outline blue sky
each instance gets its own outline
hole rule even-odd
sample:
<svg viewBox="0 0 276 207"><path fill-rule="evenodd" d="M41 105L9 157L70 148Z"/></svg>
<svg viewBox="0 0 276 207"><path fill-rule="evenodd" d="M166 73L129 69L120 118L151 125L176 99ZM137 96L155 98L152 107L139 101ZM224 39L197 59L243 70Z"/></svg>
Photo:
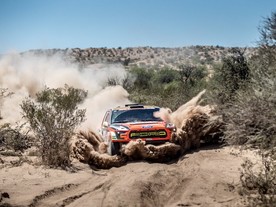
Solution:
<svg viewBox="0 0 276 207"><path fill-rule="evenodd" d="M63 48L114 47L130 47L141 46L164 47L178 47L194 45L246 46L254 46L259 37L258 27L264 17L269 16L272 11L276 11L276 0L0 0L0 53L5 53L11 51L25 51L31 49Z"/></svg>

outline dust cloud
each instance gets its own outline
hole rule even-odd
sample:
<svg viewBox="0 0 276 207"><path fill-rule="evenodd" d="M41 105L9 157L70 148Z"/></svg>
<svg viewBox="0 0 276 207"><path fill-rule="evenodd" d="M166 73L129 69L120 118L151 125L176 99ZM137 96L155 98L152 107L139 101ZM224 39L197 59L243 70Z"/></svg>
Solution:
<svg viewBox="0 0 276 207"><path fill-rule="evenodd" d="M22 54L15 53L0 57L0 88L8 89L8 91L13 93L13 95L0 100L0 106L2 121L3 122L14 124L21 121L22 117L20 105L26 97L34 98L36 93L42 90L46 87L53 88L64 87L65 84L88 91L88 96L84 103L79 106L79 108L87 108L86 120L81 127L84 129L96 130L99 126L99 120L101 120L106 110L111 107L115 107L122 104L129 103L127 91L120 86L110 87L106 87L107 81L109 78L113 78L119 81L125 77L126 72L122 65L109 65L99 64L93 65L80 69L77 64L66 62L62 57L57 55L53 56L40 56L28 53Z"/></svg>

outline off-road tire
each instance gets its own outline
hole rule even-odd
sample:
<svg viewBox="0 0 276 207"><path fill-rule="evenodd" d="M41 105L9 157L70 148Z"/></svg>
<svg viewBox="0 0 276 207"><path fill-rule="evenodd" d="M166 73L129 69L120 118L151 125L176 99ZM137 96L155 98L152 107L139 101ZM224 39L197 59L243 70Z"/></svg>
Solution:
<svg viewBox="0 0 276 207"><path fill-rule="evenodd" d="M114 144L114 142L110 142L108 148L108 153L111 155L119 155L120 153L121 146L120 143L115 142Z"/></svg>

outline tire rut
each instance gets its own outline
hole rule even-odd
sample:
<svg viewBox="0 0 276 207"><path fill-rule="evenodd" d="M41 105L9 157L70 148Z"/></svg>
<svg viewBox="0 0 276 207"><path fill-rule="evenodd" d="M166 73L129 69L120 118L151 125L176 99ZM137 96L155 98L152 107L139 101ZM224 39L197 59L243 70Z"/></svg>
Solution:
<svg viewBox="0 0 276 207"><path fill-rule="evenodd" d="M56 187L50 190L45 191L43 194L37 196L33 199L32 203L27 206L30 207L36 207L45 205L46 204L42 202L44 202L48 199L53 199L50 197L53 197L57 195L65 192L69 192L70 194L70 191L82 186L81 184L67 184L60 187ZM87 191L76 194L71 193L71 196L68 195L63 197L65 198L62 200L57 201L56 203L52 204L53 206L58 207L63 207L67 206L86 195L92 192L97 191L101 189L106 193L104 194L108 193L105 191L108 190L110 188L109 184L108 180L107 182L104 182L97 185L92 189ZM47 204L50 206L52 206L51 205Z"/></svg>
<svg viewBox="0 0 276 207"><path fill-rule="evenodd" d="M77 187L79 185L77 184L67 184L65 185L64 185L60 187L56 187L50 190L45 191L43 194L37 196L33 199L32 203L27 206L29 207L34 207L38 206L41 201L54 195L61 192L67 191L73 188L73 187Z"/></svg>
<svg viewBox="0 0 276 207"><path fill-rule="evenodd" d="M78 195L71 196L63 200L61 205L60 206L60 207L64 207L72 203L76 200L87 194L88 194L93 191L87 191L89 192L85 192Z"/></svg>

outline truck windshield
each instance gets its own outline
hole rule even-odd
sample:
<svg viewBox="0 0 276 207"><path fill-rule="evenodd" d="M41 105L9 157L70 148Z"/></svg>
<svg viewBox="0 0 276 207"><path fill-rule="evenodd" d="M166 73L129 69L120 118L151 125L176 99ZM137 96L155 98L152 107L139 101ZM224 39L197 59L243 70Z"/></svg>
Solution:
<svg viewBox="0 0 276 207"><path fill-rule="evenodd" d="M153 121L161 121L163 120L154 116L154 112L159 111L159 108L154 108L156 109L140 109L122 110L115 110L112 112L111 123L119 123L134 122Z"/></svg>

